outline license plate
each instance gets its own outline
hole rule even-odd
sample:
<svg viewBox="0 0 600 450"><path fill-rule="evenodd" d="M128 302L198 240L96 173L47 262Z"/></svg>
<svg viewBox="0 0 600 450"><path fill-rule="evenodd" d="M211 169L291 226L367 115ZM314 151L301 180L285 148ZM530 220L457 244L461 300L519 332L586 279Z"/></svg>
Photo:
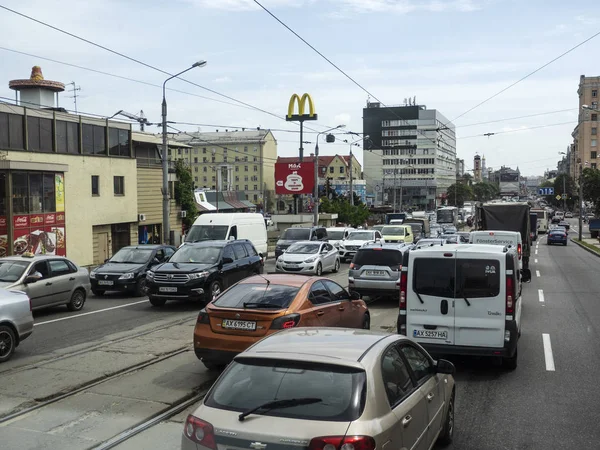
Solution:
<svg viewBox="0 0 600 450"><path fill-rule="evenodd" d="M115 283L114 282L110 280L98 280L98 285L102 285L111 286Z"/></svg>
<svg viewBox="0 0 600 450"><path fill-rule="evenodd" d="M159 292L177 292L177 287L159 287Z"/></svg>
<svg viewBox="0 0 600 450"><path fill-rule="evenodd" d="M448 337L448 332L446 331L428 330L413 330L413 337L416 338L425 338L438 339L442 339L446 340Z"/></svg>
<svg viewBox="0 0 600 450"><path fill-rule="evenodd" d="M256 329L256 322L252 321L235 320L225 319L222 322L222 327L228 329L255 331Z"/></svg>
<svg viewBox="0 0 600 450"><path fill-rule="evenodd" d="M386 274L386 272L385 271L373 270L367 270L366 273L367 276L385 276Z"/></svg>

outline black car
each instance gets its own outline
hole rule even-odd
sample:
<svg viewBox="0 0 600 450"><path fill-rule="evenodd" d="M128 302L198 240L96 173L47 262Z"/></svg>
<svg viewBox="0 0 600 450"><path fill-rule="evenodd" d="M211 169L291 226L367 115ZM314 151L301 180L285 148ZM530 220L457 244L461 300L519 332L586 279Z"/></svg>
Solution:
<svg viewBox="0 0 600 450"><path fill-rule="evenodd" d="M569 222L563 220L558 223L559 228L560 227L563 227L567 229L565 230L569 230L570 229L570 225Z"/></svg>
<svg viewBox="0 0 600 450"><path fill-rule="evenodd" d="M131 292L138 296L146 295L146 272L150 268L166 261L176 251L176 247L165 245L151 245L141 244L133 246L127 246L122 248L103 264L94 269L90 273L91 290L93 294L98 296L103 295L105 291L120 291Z"/></svg>
<svg viewBox="0 0 600 450"><path fill-rule="evenodd" d="M249 240L240 239L229 241L206 241L194 243L187 243L178 249L168 262L157 266L147 273L148 298L153 306L164 306L167 300L193 300L207 303L223 291L246 277L264 273L263 260Z"/></svg>
<svg viewBox="0 0 600 450"><path fill-rule="evenodd" d="M295 242L302 241L327 241L328 237L326 227L294 227L286 229L277 242L275 252L275 259L279 258L288 247Z"/></svg>

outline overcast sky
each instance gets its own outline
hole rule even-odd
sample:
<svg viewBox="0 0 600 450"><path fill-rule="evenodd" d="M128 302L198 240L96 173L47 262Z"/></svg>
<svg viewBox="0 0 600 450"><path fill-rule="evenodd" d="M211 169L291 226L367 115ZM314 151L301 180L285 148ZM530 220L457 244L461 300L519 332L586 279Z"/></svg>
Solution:
<svg viewBox="0 0 600 450"><path fill-rule="evenodd" d="M452 119L600 30L600 3L592 1L534 0L263 0L264 5L387 105L400 104L409 96ZM306 125L317 130L345 123L348 130L362 132L362 111L368 96L250 0L172 0L166 3L153 0L57 1L6 0L1 4L171 73L179 72L198 59L207 59L208 65L184 75L191 81L283 117L291 94L309 92L314 99L320 120ZM555 168L559 153L572 142L570 135L577 119L577 88L580 75L599 75L600 37L597 37L518 85L457 120L457 153L471 169L474 154L486 155L488 167L518 166L525 175L542 173L546 168ZM31 66L40 64L47 79L80 84L79 111L109 116L122 109L134 113L143 110L150 121L160 122L161 89L41 59L48 58L161 86L166 75L0 9L0 96L14 98L8 80L29 77ZM172 125L185 131L211 131L237 126L298 130L296 126L262 112L229 104L233 102L179 80L170 80L168 87L189 93L168 92L169 120L208 125L204 126ZM297 154L299 136L295 133L275 132L282 157ZM348 153L347 144L320 144L321 154ZM567 111L474 126L467 125L561 110ZM306 135L305 154L312 152L316 135ZM63 92L60 105L73 110L73 101ZM517 129L569 123L530 130L509 132ZM491 137L470 137L487 133L508 132ZM16 54L6 49L29 53L38 57Z"/></svg>

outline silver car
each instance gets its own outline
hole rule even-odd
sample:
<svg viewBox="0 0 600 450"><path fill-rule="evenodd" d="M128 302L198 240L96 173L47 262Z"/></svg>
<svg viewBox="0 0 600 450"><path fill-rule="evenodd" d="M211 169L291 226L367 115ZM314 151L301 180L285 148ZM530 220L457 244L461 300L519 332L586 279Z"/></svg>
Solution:
<svg viewBox="0 0 600 450"><path fill-rule="evenodd" d="M313 274L320 276L326 271L338 272L340 267L340 260L337 249L327 242L301 241L291 245L276 261L276 272L281 273L286 273Z"/></svg>
<svg viewBox="0 0 600 450"><path fill-rule="evenodd" d="M352 329L328 328L296 328L282 331L268 336L237 356L209 391L201 405L188 417L184 426L181 449L186 450L231 449L364 449L431 449L435 442L448 445L453 439L455 393L453 364L444 360L434 361L423 348L404 336Z"/></svg>
<svg viewBox="0 0 600 450"><path fill-rule="evenodd" d="M32 333L34 321L32 315L30 301L27 295L23 292L0 289L0 363L8 360L12 355L19 344Z"/></svg>
<svg viewBox="0 0 600 450"><path fill-rule="evenodd" d="M89 275L87 270L79 267L68 259L60 256L34 255L25 255L0 258L0 288L22 291L28 295L31 300L32 310L61 305L66 305L70 311L77 311L82 309L90 289Z"/></svg>
<svg viewBox="0 0 600 450"><path fill-rule="evenodd" d="M378 230L358 230L350 233L346 239L339 244L339 254L342 261L351 260L359 249L365 244L384 241L381 234Z"/></svg>

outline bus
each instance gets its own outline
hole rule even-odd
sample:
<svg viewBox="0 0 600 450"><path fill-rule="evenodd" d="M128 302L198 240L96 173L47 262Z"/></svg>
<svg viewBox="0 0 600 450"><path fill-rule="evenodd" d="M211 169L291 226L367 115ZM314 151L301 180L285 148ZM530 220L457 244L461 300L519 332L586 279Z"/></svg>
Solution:
<svg viewBox="0 0 600 450"><path fill-rule="evenodd" d="M451 207L447 206L445 207L441 207L437 209L436 214L438 224L442 224L458 226L458 207Z"/></svg>
<svg viewBox="0 0 600 450"><path fill-rule="evenodd" d="M532 208L531 213L535 213L537 215L538 233L546 233L548 232L549 222L549 218L548 213L546 210L542 209L533 209Z"/></svg>

